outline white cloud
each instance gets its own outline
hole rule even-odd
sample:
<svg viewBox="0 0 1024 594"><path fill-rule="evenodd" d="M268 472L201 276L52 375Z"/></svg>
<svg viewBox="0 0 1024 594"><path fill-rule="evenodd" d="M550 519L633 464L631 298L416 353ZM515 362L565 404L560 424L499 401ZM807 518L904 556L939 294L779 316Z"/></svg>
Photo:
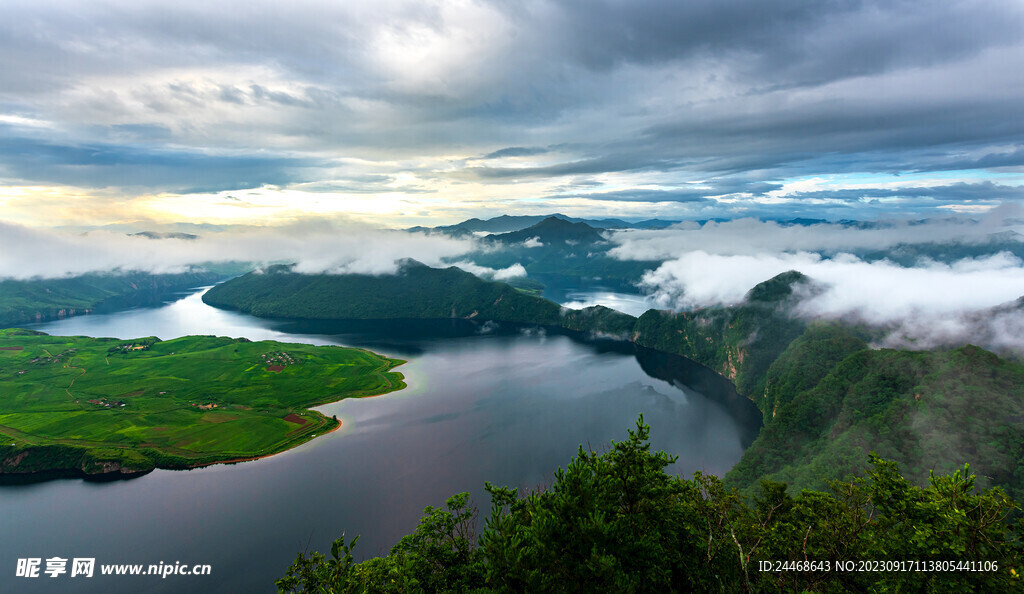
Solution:
<svg viewBox="0 0 1024 594"><path fill-rule="evenodd" d="M541 242L539 237L531 237L522 243L523 248L530 248L543 247L544 244Z"/></svg>
<svg viewBox="0 0 1024 594"><path fill-rule="evenodd" d="M867 262L847 254L827 260L813 253L741 255L722 255L696 251L665 263L645 276L644 282L657 306L683 310L709 305L737 303L756 284L788 270L798 270L816 282L812 290L806 292L795 308L795 314L808 319L848 319L886 327L892 330L882 344L889 346L930 348L940 344L971 342L990 348L1024 350L1024 321L1024 312L1013 309L994 314L991 308L1011 302L1024 295L1024 263L1014 256L1004 253L946 264L932 262L909 268L886 261Z"/></svg>
<svg viewBox="0 0 1024 594"><path fill-rule="evenodd" d="M1006 210L1000 209L990 218L979 224L964 218L941 220L925 223L902 221L881 224L873 229L825 223L810 225L793 225L785 226L775 222L747 218L719 223L709 222L702 226L692 222L683 223L664 230L630 230L614 232L610 239L618 245L610 251L611 256L625 260L655 260L676 258L689 251L700 250L708 253L726 255L754 255L766 253L795 252L801 251L830 253L860 250L885 249L901 243L917 243L959 240L970 242L981 241L993 232L1020 229L1012 219L1001 219Z"/></svg>
<svg viewBox="0 0 1024 594"><path fill-rule="evenodd" d="M780 273L790 270L798 270L813 279L820 288L800 303L798 313L810 317L836 317L852 315L873 323L887 324L926 314L947 315L993 307L1024 295L1024 264L1014 256L1004 253L983 258L962 260L949 265L937 263L911 268L902 267L888 261L866 262L848 254L829 259L805 252L795 254L719 255L696 251L664 264L644 277L644 284L651 290L658 305L681 309L739 302L751 287Z"/></svg>
<svg viewBox="0 0 1024 594"><path fill-rule="evenodd" d="M467 272L469 272L479 277L500 281L506 281L515 278L527 276L527 272L521 264L517 263L502 269L495 269L478 265L469 261L459 261L451 264Z"/></svg>
<svg viewBox="0 0 1024 594"><path fill-rule="evenodd" d="M165 273L182 271L188 265L203 262L245 261L258 263L295 262L297 271L308 273L320 272L381 274L394 273L397 268L396 259L412 258L432 266L441 265L442 259L459 256L472 250L474 242L441 236L374 229L366 226L307 222L278 227L252 228L204 234L197 240L167 239L151 239L104 231L75 234L33 229L0 222L0 278L57 277L119 269Z"/></svg>

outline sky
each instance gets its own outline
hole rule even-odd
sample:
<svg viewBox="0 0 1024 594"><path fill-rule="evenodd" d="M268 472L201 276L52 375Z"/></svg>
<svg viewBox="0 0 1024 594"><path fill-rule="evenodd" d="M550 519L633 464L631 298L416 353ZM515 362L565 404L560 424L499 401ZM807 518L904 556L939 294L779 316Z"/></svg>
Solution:
<svg viewBox="0 0 1024 594"><path fill-rule="evenodd" d="M1016 0L807 2L792 0L654 2L642 0L248 2L7 0L0 7L0 219L9 229L64 228L156 229L176 225L300 226L316 220L394 228L452 223L471 217L559 212L576 216L679 219L744 218L898 219L974 215L1024 198L1024 4Z"/></svg>

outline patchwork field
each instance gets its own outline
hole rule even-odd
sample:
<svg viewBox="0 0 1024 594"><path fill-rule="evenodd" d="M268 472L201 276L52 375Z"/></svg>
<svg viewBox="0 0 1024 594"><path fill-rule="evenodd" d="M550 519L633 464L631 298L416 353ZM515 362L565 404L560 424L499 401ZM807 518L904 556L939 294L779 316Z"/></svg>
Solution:
<svg viewBox="0 0 1024 594"><path fill-rule="evenodd" d="M404 388L403 375L389 370L403 362L360 349L198 336L162 341L154 337L130 340L54 336L18 329L0 330L0 436L0 473L21 473L55 470L97 473L144 471L155 467L180 468L265 456L285 450L339 426L337 421L307 408L346 398L376 395Z"/></svg>

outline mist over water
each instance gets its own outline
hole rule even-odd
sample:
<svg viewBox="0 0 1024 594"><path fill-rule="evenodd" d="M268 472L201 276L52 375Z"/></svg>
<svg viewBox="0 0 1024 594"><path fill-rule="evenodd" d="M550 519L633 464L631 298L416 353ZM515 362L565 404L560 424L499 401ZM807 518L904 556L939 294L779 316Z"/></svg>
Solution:
<svg viewBox="0 0 1024 594"><path fill-rule="evenodd" d="M325 414L337 414L344 427L290 451L258 461L185 471L157 471L133 480L101 483L72 479L0 487L0 506L17 511L0 519L4 533L21 535L0 545L1 558L95 556L98 563L211 563L211 577L113 577L61 583L83 591L273 591L273 583L302 550L326 550L340 534L361 535L356 551L359 558L385 553L403 535L412 531L426 505L441 505L451 494L469 490L478 508L488 509L483 481L529 489L551 484L554 469L567 465L580 444L600 451L624 437L641 413L652 428L653 446L681 456L670 472L688 475L697 470L724 475L757 433L761 418L751 403L737 398L728 383L686 360L633 353L632 346L610 343L583 343L564 335L511 326L486 327L464 321L333 324L269 321L207 307L197 292L162 306L104 315L83 316L34 326L43 332L127 338L154 335L167 339L189 334L209 334L310 343L362 346L408 361L397 369L405 375L409 388L380 397L343 401L318 408ZM0 587L6 590L14 570L0 576ZM45 581L9 585L45 589Z"/></svg>

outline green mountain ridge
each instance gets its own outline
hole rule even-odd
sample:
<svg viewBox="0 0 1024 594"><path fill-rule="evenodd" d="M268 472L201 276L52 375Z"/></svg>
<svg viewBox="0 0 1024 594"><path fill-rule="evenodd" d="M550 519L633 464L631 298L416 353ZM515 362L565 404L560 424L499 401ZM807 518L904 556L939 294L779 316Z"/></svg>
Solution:
<svg viewBox="0 0 1024 594"><path fill-rule="evenodd" d="M790 374L777 374L794 384L786 400L776 401L772 417L726 478L727 483L752 490L765 477L803 488L823 488L826 480L843 479L858 472L862 459L869 451L899 462L907 476L920 483L930 472L949 473L968 461L977 473L980 487L1000 485L1018 499L1024 491L1024 367L971 344L947 351L909 351L856 349L856 338L848 336L839 340L817 340L811 343L825 348L846 347L835 350L816 360L791 361ZM828 369L819 362L840 360ZM796 348L803 352L814 349Z"/></svg>
<svg viewBox="0 0 1024 594"><path fill-rule="evenodd" d="M544 244L576 242L590 244L604 241L604 238L598 230L588 224L581 222L575 223L554 217L549 217L525 229L499 234L488 235L482 240L492 243L498 243L511 244L522 243L535 238Z"/></svg>
<svg viewBox="0 0 1024 594"><path fill-rule="evenodd" d="M764 392L769 367L806 328L808 322L790 315L796 286L808 286L811 280L797 271L788 271L753 287L739 305L725 307L709 307L681 313L659 310L649 310L640 316L633 333L633 341L642 346L691 358L734 382L740 393L755 401L766 412L756 397Z"/></svg>
<svg viewBox="0 0 1024 594"><path fill-rule="evenodd" d="M89 313L103 306L136 305L157 299L161 294L214 283L225 278L226 274L218 271L204 270L193 271L175 274L154 274L143 272L128 272L121 274L89 274L66 278L50 279L16 280L10 279L0 280L0 327L7 327Z"/></svg>
<svg viewBox="0 0 1024 594"><path fill-rule="evenodd" d="M576 331L626 336L636 318L601 306L571 311L551 301L519 291L505 283L484 280L458 268L434 269L415 261L404 261L395 275L360 275L296 274L288 265L273 266L262 272L253 272L212 287L203 297L204 302L213 306L245 312L260 317L315 319L436 319L455 318L552 326Z"/></svg>

